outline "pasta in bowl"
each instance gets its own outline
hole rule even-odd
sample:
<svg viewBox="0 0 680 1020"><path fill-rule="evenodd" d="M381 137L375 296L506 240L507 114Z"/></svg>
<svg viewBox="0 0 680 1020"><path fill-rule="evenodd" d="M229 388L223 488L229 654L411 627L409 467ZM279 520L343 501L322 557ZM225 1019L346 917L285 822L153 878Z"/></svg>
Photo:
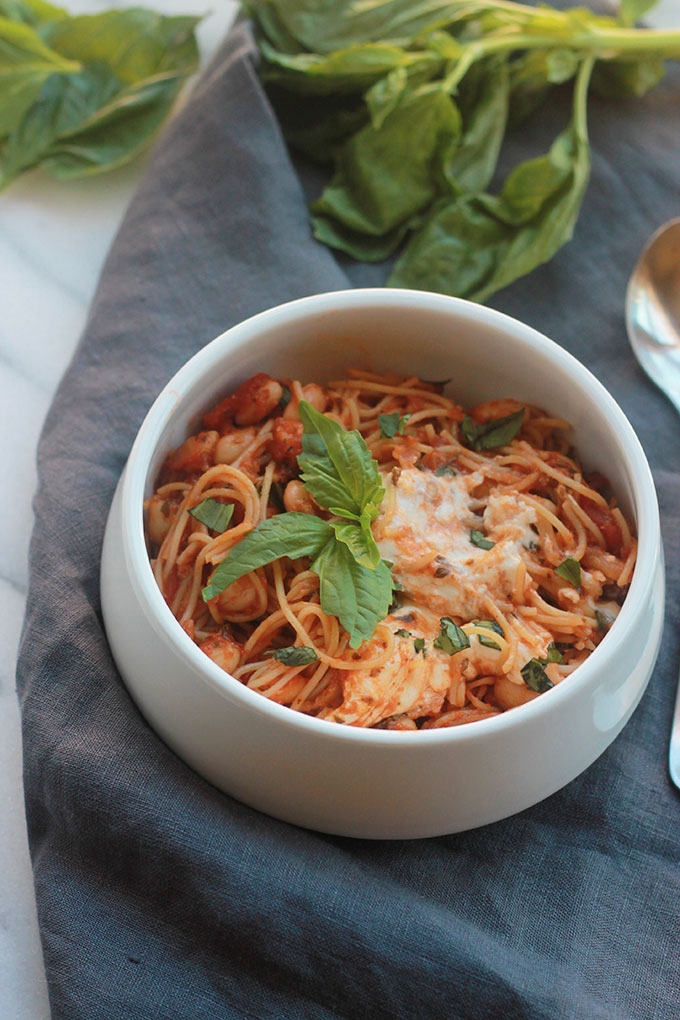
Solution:
<svg viewBox="0 0 680 1020"><path fill-rule="evenodd" d="M288 822L346 836L409 838L452 832L492 822L544 799L588 767L624 726L646 688L660 644L664 591L657 503L649 470L638 440L612 397L577 360L533 329L490 309L433 294L381 289L318 295L269 310L231 328L188 361L161 392L138 432L109 514L102 555L101 598L107 636L126 687L155 732L195 771L238 800ZM454 380L444 387L423 380Z"/></svg>
<svg viewBox="0 0 680 1020"><path fill-rule="evenodd" d="M146 501L147 535L156 582L180 625L210 659L244 684L276 702L326 721L409 732L472 723L529 702L565 680L595 649L618 614L633 573L637 542L602 473L586 475L568 447L570 424L513 399L484 401L467 412L436 383L350 368L347 377L324 386L257 373L203 415L202 428L168 455L153 495ZM353 478L341 472L348 464L361 473L364 503L374 508L362 527ZM309 541L320 544L312 556L306 554Z"/></svg>

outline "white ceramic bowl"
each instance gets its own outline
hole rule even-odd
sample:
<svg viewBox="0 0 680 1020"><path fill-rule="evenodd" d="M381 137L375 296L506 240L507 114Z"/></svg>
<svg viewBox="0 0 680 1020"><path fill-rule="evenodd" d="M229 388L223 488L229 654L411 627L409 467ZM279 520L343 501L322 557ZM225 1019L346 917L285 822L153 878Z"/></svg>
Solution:
<svg viewBox="0 0 680 1020"><path fill-rule="evenodd" d="M335 834L373 838L413 838L460 831L495 821L535 804L573 779L598 757L626 723L645 688L657 656L663 619L664 583L657 502L648 464L633 430L617 404L592 375L568 353L526 325L482 306L423 292L371 289L323 294L276 307L233 327L194 356L172 379L154 403L139 432L115 496L106 530L101 571L102 608L111 648L126 685L147 720L174 751L210 782L247 804L286 821ZM575 445L586 467L607 473L624 509L636 521L640 550L629 594L614 625L590 658L566 681L522 707L474 724L415 733L366 730L320 721L271 702L234 680L198 649L173 618L156 585L145 550L142 507L166 453L195 428L201 413L257 370L308 381L336 379L353 364L434 379L454 377L447 391L469 406L488 398L510 396L542 406L573 423Z"/></svg>

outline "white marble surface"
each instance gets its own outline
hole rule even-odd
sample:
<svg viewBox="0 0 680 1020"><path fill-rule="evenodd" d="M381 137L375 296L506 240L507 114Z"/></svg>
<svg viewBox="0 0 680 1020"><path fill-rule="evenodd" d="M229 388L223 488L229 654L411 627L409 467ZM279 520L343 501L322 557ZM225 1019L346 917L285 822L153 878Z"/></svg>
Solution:
<svg viewBox="0 0 680 1020"><path fill-rule="evenodd" d="M143 158L133 165L83 182L57 183L38 171L25 176L0 195L0 296L3 311L0 335L0 446L3 452L5 496L0 502L0 533L3 537L0 577L0 904L0 1019L5 1020L48 1020L50 1016L36 918L30 862L28 856L21 775L21 750L19 717L15 691L15 665L27 584L27 553L32 525L31 502L36 483L35 452L42 424L54 392L77 343L106 253L143 170ZM213 8L198 28L202 64L209 59L227 32L237 6L232 0L211 5L202 0L139 0L167 14L195 13L201 15ZM64 0L72 13L88 13L126 5L113 0Z"/></svg>
<svg viewBox="0 0 680 1020"><path fill-rule="evenodd" d="M143 160L107 176L68 184L57 184L38 172L27 175L0 196L0 290L3 312L0 334L0 444L4 457L5 498L0 501L0 534L4 537L0 575L0 744L0 1017L10 1020L50 1020L36 920L30 865L28 856L21 779L21 749L14 671L27 583L27 553L32 521L30 505L36 482L35 453L39 432L52 396L80 335L105 255L142 172ZM199 35L203 63L215 51L234 15L235 3L226 0L200 24ZM204 13L208 6L201 0L145 0L164 13ZM663 0L650 19L655 26L680 27L680 0ZM122 5L113 0L72 0L67 4L72 11L89 12Z"/></svg>

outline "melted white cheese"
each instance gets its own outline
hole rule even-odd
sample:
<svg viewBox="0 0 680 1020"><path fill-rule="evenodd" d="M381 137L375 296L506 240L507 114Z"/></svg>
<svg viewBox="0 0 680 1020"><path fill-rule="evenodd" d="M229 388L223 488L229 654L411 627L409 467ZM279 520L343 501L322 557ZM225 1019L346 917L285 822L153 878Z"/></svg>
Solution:
<svg viewBox="0 0 680 1020"><path fill-rule="evenodd" d="M454 615L468 620L488 616L488 598L505 603L512 602L512 587L522 554L536 538L531 526L535 521L535 511L516 494L497 494L490 497L482 520L472 509L470 491L480 483L475 475L437 476L432 472L410 468L401 471L395 483L387 479L387 497L375 528L375 535L382 557L393 563L393 575L412 598L441 615ZM470 532L472 528L482 529L495 544L491 550L480 549L471 543Z"/></svg>

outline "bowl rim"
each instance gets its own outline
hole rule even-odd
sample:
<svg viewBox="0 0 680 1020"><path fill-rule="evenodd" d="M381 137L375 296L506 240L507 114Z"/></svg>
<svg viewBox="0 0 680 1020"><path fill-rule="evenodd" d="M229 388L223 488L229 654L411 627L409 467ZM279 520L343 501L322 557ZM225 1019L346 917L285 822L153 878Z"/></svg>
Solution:
<svg viewBox="0 0 680 1020"><path fill-rule="evenodd" d="M223 696L270 717L271 722L329 740L369 746L390 745L413 749L439 744L455 744L492 737L495 733L525 726L559 710L561 704L578 696L596 677L623 642L653 580L660 547L659 513L654 483L642 446L625 414L608 391L577 358L533 327L497 310L462 299L428 292L393 288L353 288L307 296L269 308L235 324L204 346L179 368L157 396L137 432L122 479L121 514L124 556L133 588L148 617L155 622L169 646L199 680L203 680ZM142 507L150 464L165 426L186 393L221 359L224 346L255 339L263 329L284 328L301 319L327 312L379 305L444 312L459 320L475 321L507 333L527 349L548 357L557 371L563 371L610 422L629 476L637 518L638 555L628 595L611 629L589 658L564 682L517 708L468 725L418 731L416 738L412 733L350 726L319 719L276 703L241 683L210 660L183 630L167 605L155 581L145 543Z"/></svg>

